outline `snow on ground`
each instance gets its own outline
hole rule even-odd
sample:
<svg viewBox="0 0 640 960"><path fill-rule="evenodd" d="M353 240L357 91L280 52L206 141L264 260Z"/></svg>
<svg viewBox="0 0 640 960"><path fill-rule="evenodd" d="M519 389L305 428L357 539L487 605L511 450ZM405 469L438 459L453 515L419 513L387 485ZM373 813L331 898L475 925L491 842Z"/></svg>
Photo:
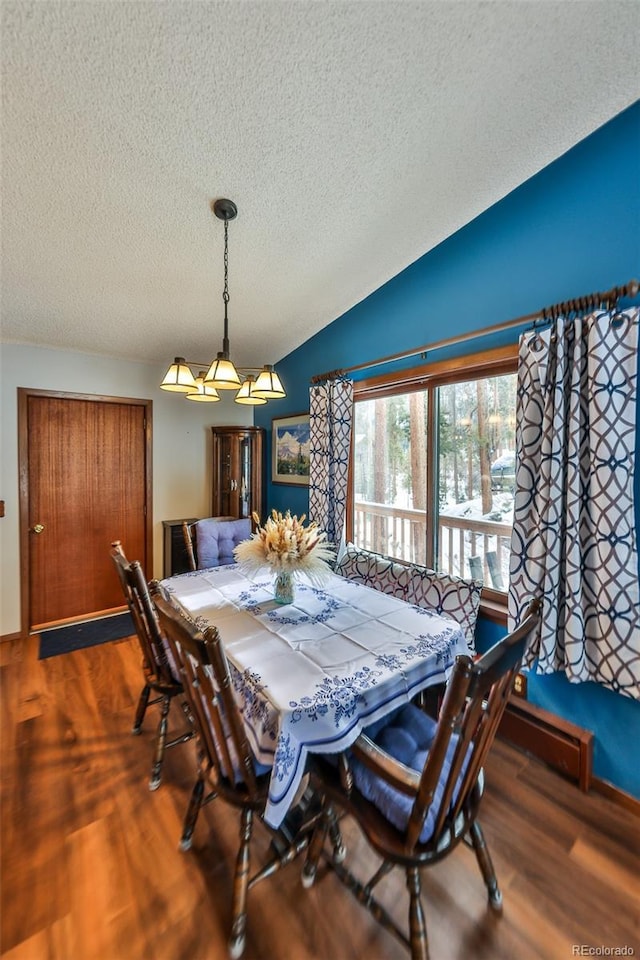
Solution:
<svg viewBox="0 0 640 960"><path fill-rule="evenodd" d="M458 517L473 520L489 520L498 522L513 523L513 509L514 501L511 493L494 493L492 510L487 514L482 514L482 500L478 498L460 503L448 502L441 506L439 513L440 518L447 517Z"/></svg>

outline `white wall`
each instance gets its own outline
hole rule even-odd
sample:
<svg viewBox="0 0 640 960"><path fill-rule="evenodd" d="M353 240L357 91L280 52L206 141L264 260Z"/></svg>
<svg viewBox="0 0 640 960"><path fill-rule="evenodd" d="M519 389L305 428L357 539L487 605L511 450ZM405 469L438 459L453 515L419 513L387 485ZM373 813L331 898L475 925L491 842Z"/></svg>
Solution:
<svg viewBox="0 0 640 960"><path fill-rule="evenodd" d="M20 631L19 528L17 409L17 387L152 400L153 430L153 576L162 576L162 520L193 516L209 516L211 511L212 443L210 427L214 424L249 425L254 421L252 409L233 403L233 392L221 392L221 402L213 404L188 403L183 397L160 390L158 385L164 373L164 367L25 345L2 344L0 348L1 452L0 475L0 499L5 500L5 517L0 520L0 637Z"/></svg>

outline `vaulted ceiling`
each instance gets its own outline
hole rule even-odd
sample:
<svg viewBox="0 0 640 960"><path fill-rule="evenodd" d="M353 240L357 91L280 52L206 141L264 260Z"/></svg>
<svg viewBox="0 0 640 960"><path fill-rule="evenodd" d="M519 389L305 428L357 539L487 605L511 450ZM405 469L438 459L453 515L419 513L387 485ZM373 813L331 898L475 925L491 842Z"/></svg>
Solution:
<svg viewBox="0 0 640 960"><path fill-rule="evenodd" d="M263 2L155 2L2 0L2 338L148 361L166 361L176 353L207 361L221 348L223 224L212 215L209 202L218 196L234 199L240 212L229 228L230 335L233 358L245 365L276 361L638 98L637 44L640 8L638 2L499 2L410 0Z"/></svg>

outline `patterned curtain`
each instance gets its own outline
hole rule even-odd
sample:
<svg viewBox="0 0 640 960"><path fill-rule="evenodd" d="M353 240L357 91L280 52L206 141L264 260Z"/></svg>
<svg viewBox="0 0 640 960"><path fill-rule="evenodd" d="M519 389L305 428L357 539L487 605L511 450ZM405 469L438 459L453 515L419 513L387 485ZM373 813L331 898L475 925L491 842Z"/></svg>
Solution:
<svg viewBox="0 0 640 960"><path fill-rule="evenodd" d="M338 549L342 540L346 507L347 488L353 411L353 382L340 377L310 388L310 471L309 518L317 523L327 534L328 541Z"/></svg>
<svg viewBox="0 0 640 960"><path fill-rule="evenodd" d="M519 621L530 595L542 596L543 612L541 627L528 656L528 665L545 674L563 669L571 682L593 680L623 694L640 699L640 599L633 488L635 463L639 308L617 313L601 312L582 317L559 318L551 329L521 337L519 352L516 451L516 490L510 566L509 629Z"/></svg>

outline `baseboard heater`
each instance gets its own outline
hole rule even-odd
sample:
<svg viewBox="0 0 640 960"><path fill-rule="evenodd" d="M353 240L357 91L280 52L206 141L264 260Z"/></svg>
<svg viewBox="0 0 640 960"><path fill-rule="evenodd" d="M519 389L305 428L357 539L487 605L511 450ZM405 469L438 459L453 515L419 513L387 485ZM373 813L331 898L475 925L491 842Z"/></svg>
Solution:
<svg viewBox="0 0 640 960"><path fill-rule="evenodd" d="M594 734L522 699L512 697L503 716L499 729L499 736L560 771L578 783L581 790L587 792L591 784Z"/></svg>

